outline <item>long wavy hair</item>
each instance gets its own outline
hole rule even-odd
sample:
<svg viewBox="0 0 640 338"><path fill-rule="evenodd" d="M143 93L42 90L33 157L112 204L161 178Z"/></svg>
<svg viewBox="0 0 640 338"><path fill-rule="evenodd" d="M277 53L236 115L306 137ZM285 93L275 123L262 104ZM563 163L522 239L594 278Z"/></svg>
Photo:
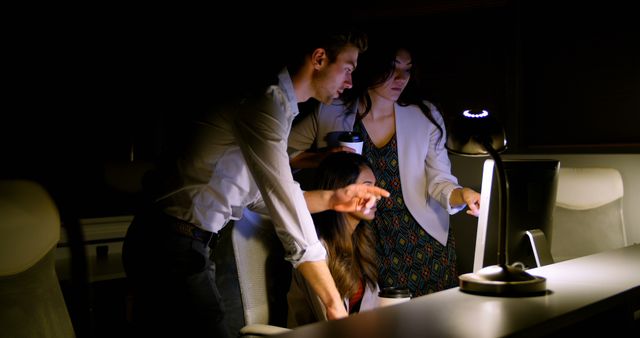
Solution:
<svg viewBox="0 0 640 338"><path fill-rule="evenodd" d="M327 249L329 268L340 294L344 297L350 297L357 292L361 278L370 288L375 288L377 281L377 265L375 247L375 239L373 231L367 222L361 221L351 235L346 220L346 214L331 210L312 215L318 236L324 241ZM318 189L333 190L355 183L363 168L372 168L366 158L356 153L338 152L327 156L318 167L316 183Z"/></svg>
<svg viewBox="0 0 640 338"><path fill-rule="evenodd" d="M400 106L417 105L423 113L440 131L440 139L444 134L443 127L434 118L430 108L424 102L424 98L420 95L419 80L419 64L416 59L414 51L410 43L406 42L399 38L380 35L369 35L370 44L367 51L360 56L357 68L353 74L353 87L343 93L342 99L347 105L351 105L358 101L364 105L364 111L358 112L357 118L362 119L371 111L372 103L369 91L383 85L395 72L395 62L398 51L403 50L408 51L412 58L412 65L409 81L397 101Z"/></svg>

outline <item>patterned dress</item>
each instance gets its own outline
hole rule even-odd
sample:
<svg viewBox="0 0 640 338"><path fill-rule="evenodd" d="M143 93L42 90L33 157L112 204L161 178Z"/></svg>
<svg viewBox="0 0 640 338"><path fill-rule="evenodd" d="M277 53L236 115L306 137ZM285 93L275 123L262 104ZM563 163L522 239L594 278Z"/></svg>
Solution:
<svg viewBox="0 0 640 338"><path fill-rule="evenodd" d="M372 226L377 239L376 248L378 259L380 288L391 286L408 288L414 297L458 286L456 266L455 240L450 227L447 245L443 245L424 231L405 206L402 193L402 185L400 179L396 135L382 148L377 148L373 143L361 121L357 121L353 130L359 132L364 136L363 155L371 162L372 168L377 180L377 185L387 190L391 193L390 197L382 200L377 207L376 217L372 222ZM412 182L402 182L410 185Z"/></svg>

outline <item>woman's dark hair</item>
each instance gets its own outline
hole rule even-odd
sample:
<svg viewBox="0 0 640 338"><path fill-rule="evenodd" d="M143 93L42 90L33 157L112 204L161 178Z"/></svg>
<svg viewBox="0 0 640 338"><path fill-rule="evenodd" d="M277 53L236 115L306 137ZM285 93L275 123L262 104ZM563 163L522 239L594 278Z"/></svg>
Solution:
<svg viewBox="0 0 640 338"><path fill-rule="evenodd" d="M340 294L344 297L351 297L358 289L361 277L366 284L374 289L377 282L377 267L375 247L375 238L370 225L366 222L360 222L350 236L346 220L346 214L330 210L312 215L318 236L325 242L329 258L328 265ZM338 152L327 156L321 163L317 170L316 189L331 190L343 187L355 183L363 168L372 168L366 158L356 153Z"/></svg>
<svg viewBox="0 0 640 338"><path fill-rule="evenodd" d="M353 74L353 88L344 92L343 97L344 101L349 105L353 104L359 99L364 106L364 111L358 113L357 119L362 119L370 112L372 104L368 91L382 85L386 81L394 74L395 68L395 62L398 51L403 50L408 51L412 58L412 65L409 82L401 94L397 102L400 106L417 105L428 119L437 127L440 132L440 139L444 134L443 127L434 118L430 108L424 102L424 100L420 93L418 72L419 66L416 59L414 51L410 43L396 37L378 36L370 35L370 44L368 50L359 57L358 65Z"/></svg>

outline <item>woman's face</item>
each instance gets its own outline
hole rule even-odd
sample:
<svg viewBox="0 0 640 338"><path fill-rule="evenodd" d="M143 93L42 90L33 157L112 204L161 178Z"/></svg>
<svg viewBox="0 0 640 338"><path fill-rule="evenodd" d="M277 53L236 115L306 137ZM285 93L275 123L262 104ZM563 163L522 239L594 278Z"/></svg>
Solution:
<svg viewBox="0 0 640 338"><path fill-rule="evenodd" d="M372 186L375 186L376 179L371 169L367 166L362 166L360 172L360 173L355 183L359 183ZM358 220L357 224L361 220L371 220L375 218L376 208L375 206L366 214L361 211L353 212L349 213L350 218Z"/></svg>
<svg viewBox="0 0 640 338"><path fill-rule="evenodd" d="M372 94L376 95L391 101L397 101L409 81L412 64L411 54L406 49L401 49L396 53L395 64L395 69L384 83L377 87L371 90Z"/></svg>

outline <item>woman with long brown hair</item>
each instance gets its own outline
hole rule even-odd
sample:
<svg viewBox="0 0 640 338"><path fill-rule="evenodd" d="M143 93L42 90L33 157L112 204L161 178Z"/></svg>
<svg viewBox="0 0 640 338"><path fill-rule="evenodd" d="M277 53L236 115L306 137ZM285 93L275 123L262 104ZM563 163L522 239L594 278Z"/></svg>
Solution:
<svg viewBox="0 0 640 338"><path fill-rule="evenodd" d="M338 212L331 210L312 215L317 233L327 252L327 262L332 276L350 314L374 308L377 304L377 268L374 233L368 223L375 217L376 208L374 207L367 213L355 210L351 212ZM339 152L330 155L322 161L317 171L316 188L320 190L330 190L356 183L375 186L375 177L368 161L363 156L353 153ZM326 319L325 311L317 296L313 292L301 275L294 271L288 298L289 305L288 326L293 327Z"/></svg>

